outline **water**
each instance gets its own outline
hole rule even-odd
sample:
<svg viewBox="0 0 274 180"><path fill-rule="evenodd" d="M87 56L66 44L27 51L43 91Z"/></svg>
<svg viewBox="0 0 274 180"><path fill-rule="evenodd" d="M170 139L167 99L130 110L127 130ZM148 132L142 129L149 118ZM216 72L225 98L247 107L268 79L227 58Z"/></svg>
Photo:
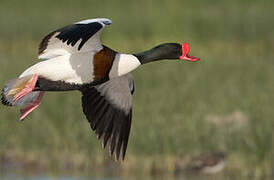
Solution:
<svg viewBox="0 0 274 180"><path fill-rule="evenodd" d="M102 176L96 177L90 176L74 175L70 176L64 175L31 175L13 174L9 174L7 175L0 175L0 179L3 180L205 180L218 179L222 180L229 179L234 179L240 176L230 176L222 174L214 175L209 175L211 176L205 175L185 176L177 176L155 175L157 176L142 175L138 174L134 176L116 177L106 177ZM245 178L240 178L243 179L247 179Z"/></svg>
<svg viewBox="0 0 274 180"><path fill-rule="evenodd" d="M183 176L163 176L159 175L156 176L140 175L120 177L106 177L102 176L98 177L86 176L76 175L78 176L56 175L32 175L14 174L10 174L6 175L0 175L0 179L3 180L170 180L186 180L184 179L191 180L203 180L216 179L214 178L221 179L227 179L221 176L213 178L214 176L187 176L189 177Z"/></svg>
<svg viewBox="0 0 274 180"><path fill-rule="evenodd" d="M253 180L262 179L266 180L273 179L274 176L270 175L260 176L263 174L251 173L246 174L242 172L226 170L215 174L189 173L178 173L178 174L162 172L163 171L158 171L154 173L148 173L150 172L142 173L137 171L133 172L125 172L117 171L113 172L103 171L99 171L94 169L90 169L90 171L77 172L69 171L62 172L56 171L45 171L35 172L30 170L10 171L0 171L0 180L212 180L219 179L217 180L244 179Z"/></svg>
<svg viewBox="0 0 274 180"><path fill-rule="evenodd" d="M75 177L61 176L57 176L39 175L30 176L16 175L3 175L5 176L0 176L0 179L3 180L123 180L120 178L104 178L86 177Z"/></svg>

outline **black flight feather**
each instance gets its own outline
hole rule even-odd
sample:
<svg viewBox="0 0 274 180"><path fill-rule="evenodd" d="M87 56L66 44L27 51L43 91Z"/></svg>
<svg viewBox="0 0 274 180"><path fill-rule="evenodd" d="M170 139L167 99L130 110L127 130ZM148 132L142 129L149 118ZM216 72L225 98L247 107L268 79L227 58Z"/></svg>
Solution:
<svg viewBox="0 0 274 180"><path fill-rule="evenodd" d="M81 41L77 49L78 49L79 52L81 49L88 40L101 29L104 28L102 24L98 22L90 22L92 23L84 24L72 24L59 29L52 32L45 36L39 46L39 50L38 52L40 56L46 49L47 49L49 41L54 35L59 34L55 37L64 43L73 47L80 39Z"/></svg>
<svg viewBox="0 0 274 180"><path fill-rule="evenodd" d="M91 22L93 23L85 24L75 24L69 25L56 31L57 32L61 32L55 37L57 38L63 42L66 42L68 46L69 45L74 46L81 38L82 40L80 44L79 44L78 48L79 52L83 46L88 40L91 37L100 30L103 26L103 25L97 22Z"/></svg>
<svg viewBox="0 0 274 180"><path fill-rule="evenodd" d="M134 91L134 82L132 76L129 74L123 76L112 79L100 85L92 87L86 87L81 89L82 95L82 103L83 111L90 124L91 127L95 132L98 138L101 142L104 149L108 143L109 149L109 154L115 157L115 160L119 160L120 156L124 160L127 148L131 124L132 112L132 95Z"/></svg>

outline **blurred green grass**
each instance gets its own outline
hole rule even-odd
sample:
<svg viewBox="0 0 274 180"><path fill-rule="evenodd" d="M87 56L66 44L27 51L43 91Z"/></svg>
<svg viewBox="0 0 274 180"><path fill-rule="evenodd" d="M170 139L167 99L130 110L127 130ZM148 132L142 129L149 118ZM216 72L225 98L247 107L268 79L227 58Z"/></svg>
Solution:
<svg viewBox="0 0 274 180"><path fill-rule="evenodd" d="M106 17L113 20L113 25L105 29L103 36L103 44L121 52L138 52L152 47L163 42L177 42L190 41L192 54L201 57L200 63L174 62L163 61L149 64L140 68L133 73L135 77L136 91L134 97L134 109L132 126L127 155L131 157L142 157L173 156L184 157L203 152L224 151L233 157L232 165L243 164L240 168L251 170L260 167L258 171L269 172L273 169L274 159L273 116L274 99L273 90L274 64L273 60L274 54L274 20L273 1L238 0L224 1L209 0L185 1L175 0L147 1L143 0L131 2L121 0L115 1L92 1L84 0L80 2L60 0L34 1L1 0L0 5L0 83L2 87L8 80L17 76L29 66L37 62L37 48L42 37L51 31L64 25L87 18ZM40 108L33 113L23 122L18 122L19 113L18 109L1 106L0 141L0 152L8 152L25 156L32 154L42 161L64 159L68 157L91 165L93 160L102 160L107 153L103 153L101 147L84 116L81 109L80 94L76 92L46 93ZM235 112L240 112L241 117L234 116Z"/></svg>

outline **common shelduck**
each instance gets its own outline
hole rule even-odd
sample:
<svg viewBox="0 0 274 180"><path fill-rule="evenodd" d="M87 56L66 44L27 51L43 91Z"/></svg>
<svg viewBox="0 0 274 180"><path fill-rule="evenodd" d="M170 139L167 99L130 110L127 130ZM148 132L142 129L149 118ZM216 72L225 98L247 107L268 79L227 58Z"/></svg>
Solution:
<svg viewBox="0 0 274 180"><path fill-rule="evenodd" d="M20 113L21 111L20 119L22 120L31 112L39 106L45 91L60 91L79 90L82 94L82 103L83 111L90 124L91 128L95 131L102 143L104 148L109 141L109 151L111 156L115 155L115 159L118 160L120 155L120 151L122 151L122 159L124 159L127 147L131 124L132 114L132 95L134 91L134 83L133 78L130 72L134 70L140 65L159 60L168 59L177 59L191 61L197 61L200 59L189 55L189 44L167 43L161 44L147 51L134 54L127 54L119 53L101 44L100 36L103 28L113 23L110 19L102 18L84 20L64 27L52 32L44 37L39 47L39 54L38 58L43 60L26 69L19 77L8 82L2 90L2 104L9 106L21 106Z"/></svg>

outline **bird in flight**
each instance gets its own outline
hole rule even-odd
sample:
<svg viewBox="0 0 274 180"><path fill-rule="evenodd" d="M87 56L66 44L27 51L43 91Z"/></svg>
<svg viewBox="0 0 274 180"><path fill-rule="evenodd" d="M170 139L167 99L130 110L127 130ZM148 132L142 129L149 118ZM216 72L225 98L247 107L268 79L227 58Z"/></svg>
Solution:
<svg viewBox="0 0 274 180"><path fill-rule="evenodd" d="M189 55L190 48L188 44L168 43L161 44L149 50L140 53L132 54L126 54L117 52L102 44L100 39L102 30L113 22L109 19L103 18L97 18L80 21L56 30L45 36L39 46L38 57L41 61L31 66L22 73L19 77L7 82L2 90L2 104L9 106L20 106L20 120L22 120L39 106L46 91L64 91L79 90L82 94L82 105L83 111L92 129L96 133L104 148L108 143L110 156L115 156L115 160L119 160L121 152L123 161L126 153L131 124L132 114L132 96L134 92L134 82L133 77L130 73L141 65L151 62L166 59L174 60L199 61L199 58Z"/></svg>

